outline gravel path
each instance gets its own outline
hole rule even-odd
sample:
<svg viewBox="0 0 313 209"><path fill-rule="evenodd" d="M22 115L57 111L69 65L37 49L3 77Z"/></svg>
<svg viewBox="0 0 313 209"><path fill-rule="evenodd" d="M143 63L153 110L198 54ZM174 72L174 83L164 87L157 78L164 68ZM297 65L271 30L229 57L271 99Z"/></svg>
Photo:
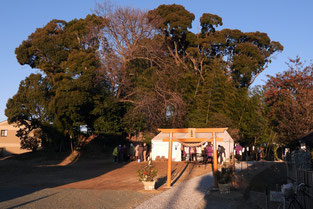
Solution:
<svg viewBox="0 0 313 209"><path fill-rule="evenodd" d="M209 189L213 187L213 177L211 173L206 175L200 176L184 182L160 194L155 196L139 205L136 209L150 209L148 208L155 209L182 209L187 208L185 209L195 208L209 190Z"/></svg>
<svg viewBox="0 0 313 209"><path fill-rule="evenodd" d="M213 188L214 182L213 178L212 173L206 175L200 176L184 182L172 188L167 191L155 196L139 205L136 209L150 209L148 208L155 209L179 209L202 208L198 205L202 205L205 209L204 201L206 204L208 198L204 199L205 195L208 196L212 196L212 193L208 194L210 189ZM249 162L244 162L236 163L236 171L238 172L246 169L256 163L251 161ZM233 204L228 205L229 202L224 205L228 206L224 208L231 208L235 205L238 204L236 199ZM220 203L215 205L220 206ZM212 203L214 206L214 201Z"/></svg>

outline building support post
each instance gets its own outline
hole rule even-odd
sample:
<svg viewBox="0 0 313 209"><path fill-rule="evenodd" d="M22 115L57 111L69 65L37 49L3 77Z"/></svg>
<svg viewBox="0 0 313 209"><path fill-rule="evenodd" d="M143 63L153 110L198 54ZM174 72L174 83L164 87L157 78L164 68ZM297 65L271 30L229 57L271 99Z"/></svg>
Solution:
<svg viewBox="0 0 313 209"><path fill-rule="evenodd" d="M216 138L216 132L212 132L213 138L213 166L214 182L214 188L218 188L218 181L217 174L218 168L217 157L217 153Z"/></svg>
<svg viewBox="0 0 313 209"><path fill-rule="evenodd" d="M168 163L167 178L167 188L171 188L171 179L172 163L172 152L173 136L173 132L168 133L170 134L169 144L168 157Z"/></svg>

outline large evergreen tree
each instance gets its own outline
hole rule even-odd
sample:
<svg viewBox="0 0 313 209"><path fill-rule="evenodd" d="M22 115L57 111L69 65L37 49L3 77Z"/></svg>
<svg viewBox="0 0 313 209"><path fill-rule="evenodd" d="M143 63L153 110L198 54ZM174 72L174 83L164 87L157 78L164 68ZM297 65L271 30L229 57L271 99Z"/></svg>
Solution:
<svg viewBox="0 0 313 209"><path fill-rule="evenodd" d="M67 22L60 20L52 20L44 27L38 29L25 40L16 50L17 59L21 65L27 65L40 70L45 82L48 86L47 91L50 97L46 98L38 96L38 100L35 100L30 106L26 106L27 101L18 100L18 96L31 98L21 87L16 96L8 102L6 114L10 122L21 123L21 119L15 117L11 110L17 108L13 104L24 106L29 115L27 123L44 131L44 127L39 126L34 126L35 118L40 125L44 116L36 117L36 112L30 111L33 106L41 105L40 100L47 100L42 107L49 115L49 121L46 122L63 136L64 140L59 143L62 146L68 142L75 143L75 137L79 133L81 124L92 128L95 118L91 113L94 108L94 97L102 91L106 86L101 84L98 85L97 78L99 67L99 61L97 55L97 51L99 47L99 38L97 37L100 23L100 18L94 15L90 15L84 19L74 20ZM25 80L34 80L33 75Z"/></svg>
<svg viewBox="0 0 313 209"><path fill-rule="evenodd" d="M89 133L114 135L133 134L143 131L154 131L160 127L229 127L237 131L243 140L254 140L259 134L257 127L263 123L262 110L258 97L249 95L249 87L254 80L267 66L273 54L280 51L284 48L277 42L270 40L266 33L256 32L246 32L228 29L218 30L219 26L223 25L222 18L214 14L204 13L200 19L201 31L196 34L190 31L195 16L180 5L161 5L156 9L146 12L137 9L117 7L112 8L99 4L96 10L96 15L90 15L83 19L69 21L53 20L44 27L38 29L15 50L19 64L27 65L40 70L41 75L33 75L21 83L28 82L36 88L46 87L46 93L39 92L34 101L22 100L28 94L24 87L8 102L6 113L10 122L22 122L16 115L23 115L22 111L18 111L19 106L23 106L28 113L27 124L35 124L37 119L39 125L32 125L51 134L51 128L61 134L66 141L56 143L60 145L65 142L75 142L81 125L87 125ZM35 118L36 111L26 105L28 103L35 106L42 105L45 114ZM51 127L45 129L43 124ZM42 97L46 102L41 104Z"/></svg>
<svg viewBox="0 0 313 209"><path fill-rule="evenodd" d="M234 30L228 29L218 30L217 27L223 25L222 18L216 15L206 13L200 18L201 32L197 34L190 32L191 24L194 19L194 15L181 6L175 5L162 5L155 9L149 12L150 18L160 17L161 22L158 26L163 35L164 42L172 59L177 68L183 73L181 78L183 85L188 85L180 89L180 93L187 108L186 117L186 126L200 127L217 126L225 126L242 131L241 136L253 140L254 136L248 136L244 128L243 117L249 118L246 111L256 115L259 110L257 108L251 109L245 107L252 102L253 98L249 97L248 89L255 79L267 66L271 61L271 56L276 52L280 52L283 48L279 42L271 41L266 33L256 32L245 32L235 29ZM177 13L173 14L174 9Z"/></svg>

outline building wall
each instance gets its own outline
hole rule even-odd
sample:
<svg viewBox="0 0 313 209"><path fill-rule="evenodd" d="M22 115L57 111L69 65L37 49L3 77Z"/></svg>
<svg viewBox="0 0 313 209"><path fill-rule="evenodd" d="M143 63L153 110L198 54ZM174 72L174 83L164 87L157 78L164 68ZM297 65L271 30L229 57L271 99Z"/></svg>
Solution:
<svg viewBox="0 0 313 209"><path fill-rule="evenodd" d="M8 124L7 120L2 122L0 122L0 148L5 148L5 151L14 154L18 154L22 153L29 152L29 150L25 150L20 148L20 140L16 135L18 128L13 125ZM4 131L6 131L6 136L3 136Z"/></svg>
<svg viewBox="0 0 313 209"><path fill-rule="evenodd" d="M152 160L155 160L158 156L168 158L168 142L163 142L162 139L169 137L169 134L165 133L160 133L152 139L152 151L151 156L152 154ZM226 130L224 133L217 133L217 137L225 139L221 142L217 142L216 148L219 144L225 148L226 159L229 160L231 155L232 155L234 146L234 142L232 138ZM178 142L173 142L172 159L174 161L181 161L181 144ZM212 138L212 134L210 133L196 133L196 138ZM173 136L175 138L189 138L188 133L174 133ZM201 152L201 147L197 147L197 153L200 154ZM189 147L185 147L185 152L189 154Z"/></svg>
<svg viewBox="0 0 313 209"><path fill-rule="evenodd" d="M168 148L169 144L168 142L156 141L152 141L152 153L151 151L152 160L156 160L157 157L163 157L167 159L168 159ZM172 153L172 161L181 161L181 144L177 142L173 142Z"/></svg>

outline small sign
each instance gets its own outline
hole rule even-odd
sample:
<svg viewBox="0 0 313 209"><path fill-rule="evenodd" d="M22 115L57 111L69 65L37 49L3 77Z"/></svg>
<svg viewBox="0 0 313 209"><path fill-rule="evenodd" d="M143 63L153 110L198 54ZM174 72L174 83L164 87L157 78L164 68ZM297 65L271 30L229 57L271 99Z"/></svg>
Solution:
<svg viewBox="0 0 313 209"><path fill-rule="evenodd" d="M196 129L194 128L188 128L189 137L191 138L195 138Z"/></svg>

